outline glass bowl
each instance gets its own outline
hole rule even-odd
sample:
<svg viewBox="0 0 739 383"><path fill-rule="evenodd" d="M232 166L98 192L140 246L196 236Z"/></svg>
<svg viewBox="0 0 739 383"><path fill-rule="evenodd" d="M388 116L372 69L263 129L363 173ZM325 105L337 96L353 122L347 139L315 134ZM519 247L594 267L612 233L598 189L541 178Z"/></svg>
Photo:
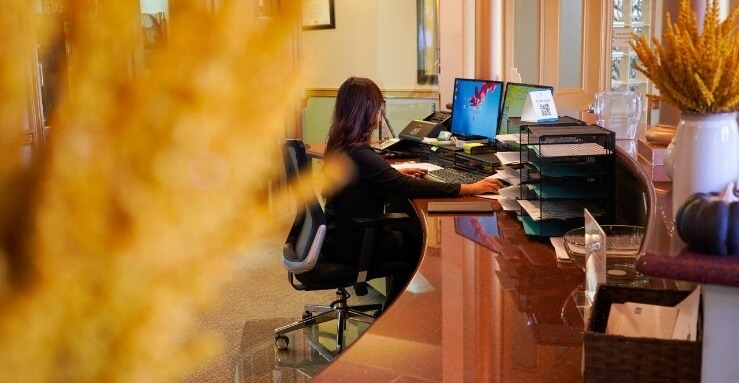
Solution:
<svg viewBox="0 0 739 383"><path fill-rule="evenodd" d="M644 228L638 226L618 225L601 225L606 235L606 283L637 286L644 285L648 282L647 278L636 270L634 264L642 243L644 234ZM564 247L568 256L575 265L585 271L585 228L581 227L569 231L563 235Z"/></svg>

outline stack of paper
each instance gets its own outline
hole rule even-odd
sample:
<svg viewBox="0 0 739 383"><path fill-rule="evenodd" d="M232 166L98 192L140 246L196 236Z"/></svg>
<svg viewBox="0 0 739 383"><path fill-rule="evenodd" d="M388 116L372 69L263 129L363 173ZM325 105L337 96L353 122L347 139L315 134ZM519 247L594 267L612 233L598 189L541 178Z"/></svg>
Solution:
<svg viewBox="0 0 739 383"><path fill-rule="evenodd" d="M506 182L510 185L516 185L520 184L521 180L521 176L520 171L513 168L509 166L503 166L502 169L498 170L497 171L493 178L499 179Z"/></svg>
<svg viewBox="0 0 739 383"><path fill-rule="evenodd" d="M531 149L540 157L552 158L557 157L582 156L601 155L610 154L604 147L596 143L584 143L582 144L559 144L537 145L529 145L530 150Z"/></svg>
<svg viewBox="0 0 739 383"><path fill-rule="evenodd" d="M500 134L496 136L496 140L503 143L508 145L517 144L528 144L528 134Z"/></svg>
<svg viewBox="0 0 739 383"><path fill-rule="evenodd" d="M516 152L512 151L508 152L501 152L496 152L496 154L502 165L520 164L522 161L524 162L528 161L528 157L527 152Z"/></svg>
<svg viewBox="0 0 739 383"><path fill-rule="evenodd" d="M530 200L520 200L519 203L525 210L532 220L536 221L553 219L564 220L581 217L584 208L588 208L595 215L601 215L605 212L601 208L594 206L586 206L582 203L578 201L552 201Z"/></svg>

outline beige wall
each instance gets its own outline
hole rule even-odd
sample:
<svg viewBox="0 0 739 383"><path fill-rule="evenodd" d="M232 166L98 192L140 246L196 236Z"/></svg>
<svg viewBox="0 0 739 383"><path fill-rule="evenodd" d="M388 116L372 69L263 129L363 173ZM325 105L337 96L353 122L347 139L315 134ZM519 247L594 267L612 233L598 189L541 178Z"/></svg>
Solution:
<svg viewBox="0 0 739 383"><path fill-rule="evenodd" d="M439 77L439 88L440 104L444 106L451 103L455 77L474 77L474 0L440 0L440 39L441 71Z"/></svg>
<svg viewBox="0 0 739 383"><path fill-rule="evenodd" d="M304 74L305 88L337 88L343 80L352 75L371 77L376 76L377 38L377 1L347 0L335 1L335 29L316 30L304 31L302 35L303 47L303 67L307 70Z"/></svg>
<svg viewBox="0 0 739 383"><path fill-rule="evenodd" d="M430 87L416 85L416 0L336 0L335 5L335 29L306 31L302 34L304 79L305 88L337 88L349 76L369 77L377 82L383 90L402 90L425 89Z"/></svg>
<svg viewBox="0 0 739 383"><path fill-rule="evenodd" d="M388 117L397 134L413 119L425 118L438 105L437 100L426 98L438 87L416 85L416 0L335 0L335 29L303 31L302 36L302 52L303 83L306 90L329 90L320 97L308 97L303 113L303 137L306 142L320 142L325 140L334 103L333 92L350 76L368 77L374 80L386 94ZM420 91L421 99L411 91Z"/></svg>

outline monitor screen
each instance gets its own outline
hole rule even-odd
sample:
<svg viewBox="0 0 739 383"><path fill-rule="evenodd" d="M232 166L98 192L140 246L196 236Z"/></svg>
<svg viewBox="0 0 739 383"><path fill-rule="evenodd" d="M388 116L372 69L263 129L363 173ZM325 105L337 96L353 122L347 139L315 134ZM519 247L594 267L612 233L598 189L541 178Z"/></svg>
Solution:
<svg viewBox="0 0 739 383"><path fill-rule="evenodd" d="M453 135L463 139L484 138L493 140L497 134L500 110L503 92L503 82L499 81L457 78L455 81L452 108L451 125L450 130Z"/></svg>
<svg viewBox="0 0 739 383"><path fill-rule="evenodd" d="M521 117L525 100L529 91L548 90L553 91L553 87L550 86L515 83L509 82L506 86L505 95L501 112L499 134L520 133L517 131L509 131L508 126L508 117Z"/></svg>
<svg viewBox="0 0 739 383"><path fill-rule="evenodd" d="M456 233L470 239L480 245L494 251L498 249L499 247L494 239L500 236L499 234L498 221L497 217L494 213L492 216L482 217L455 217L454 220Z"/></svg>

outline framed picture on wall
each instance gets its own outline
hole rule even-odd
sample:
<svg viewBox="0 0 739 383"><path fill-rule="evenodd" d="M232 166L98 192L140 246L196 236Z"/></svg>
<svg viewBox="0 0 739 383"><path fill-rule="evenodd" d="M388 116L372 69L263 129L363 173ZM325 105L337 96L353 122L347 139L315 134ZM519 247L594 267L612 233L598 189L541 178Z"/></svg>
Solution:
<svg viewBox="0 0 739 383"><path fill-rule="evenodd" d="M331 29L335 29L334 0L303 0L302 27L303 30Z"/></svg>
<svg viewBox="0 0 739 383"><path fill-rule="evenodd" d="M437 0L416 0L417 30L417 84L438 84L438 75L437 70L439 59L439 51L437 19L438 10L437 5Z"/></svg>

